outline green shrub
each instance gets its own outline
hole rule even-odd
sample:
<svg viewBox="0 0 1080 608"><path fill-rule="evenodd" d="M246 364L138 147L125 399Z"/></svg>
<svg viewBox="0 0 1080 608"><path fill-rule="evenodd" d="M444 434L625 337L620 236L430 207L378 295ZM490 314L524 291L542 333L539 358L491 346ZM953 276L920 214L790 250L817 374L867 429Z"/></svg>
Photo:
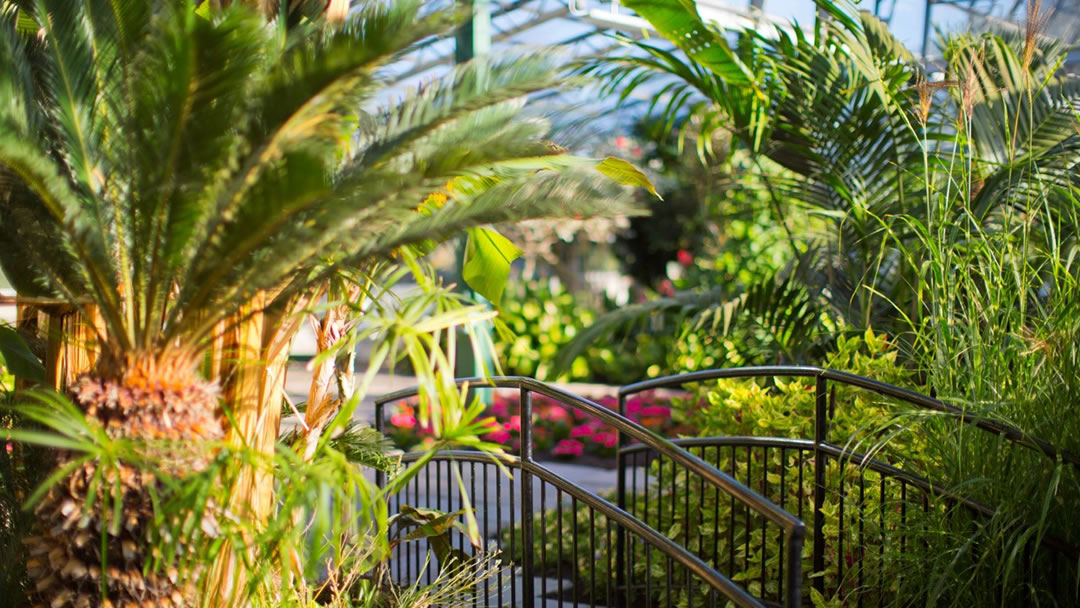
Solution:
<svg viewBox="0 0 1080 608"><path fill-rule="evenodd" d="M657 335L641 330L631 330L600 343L593 344L581 355L572 361L565 373L554 375L554 361L559 350L595 320L597 312L560 286L547 281L521 281L509 285L500 310L500 318L513 335L496 337L495 350L506 374L526 376L551 381L583 381L616 384L625 384L660 375L667 369L665 361L674 339L665 335ZM604 309L613 309L614 303L605 302Z"/></svg>

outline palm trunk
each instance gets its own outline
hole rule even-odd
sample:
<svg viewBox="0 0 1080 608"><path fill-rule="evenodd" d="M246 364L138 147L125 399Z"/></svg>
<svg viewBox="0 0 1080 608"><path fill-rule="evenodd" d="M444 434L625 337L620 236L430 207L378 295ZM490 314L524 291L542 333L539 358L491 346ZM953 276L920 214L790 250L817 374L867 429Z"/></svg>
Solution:
<svg viewBox="0 0 1080 608"><path fill-rule="evenodd" d="M297 313L318 297L317 293L295 298L275 314L262 313L270 299L266 294L259 295L224 326L210 356L209 370L222 381L224 403L230 407L233 424L225 439L234 445L243 446L260 456L272 457L279 434L288 359L288 347L304 319ZM258 525L272 516L274 501L274 477L266 462L261 466L245 466L236 478L230 498L230 509ZM225 548L208 575L205 592L208 608L221 608L246 604L244 590L247 584L246 570L234 548Z"/></svg>

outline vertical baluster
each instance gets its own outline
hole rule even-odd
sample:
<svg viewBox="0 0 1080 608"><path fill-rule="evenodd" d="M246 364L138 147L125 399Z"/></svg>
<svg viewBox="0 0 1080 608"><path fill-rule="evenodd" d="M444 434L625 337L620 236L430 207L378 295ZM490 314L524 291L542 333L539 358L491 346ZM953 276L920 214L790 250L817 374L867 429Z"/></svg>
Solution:
<svg viewBox="0 0 1080 608"><path fill-rule="evenodd" d="M805 452L801 449L797 450L798 480L798 511L797 515L799 519L803 519L803 513L805 501L804 480L804 466L806 462Z"/></svg>
<svg viewBox="0 0 1080 608"><path fill-rule="evenodd" d="M462 493L462 487L458 486L456 480L461 474L460 467L456 461L447 460L447 477L449 488L448 493L451 498L456 490L458 500L456 509L451 501L448 509L454 509L454 513L464 509ZM461 534L458 530L456 534L458 541L458 550L464 552L464 548L466 541L465 535ZM455 477L453 469L457 470L458 475ZM451 540L455 532L451 530ZM464 483L463 477L462 482Z"/></svg>
<svg viewBox="0 0 1080 608"><path fill-rule="evenodd" d="M858 607L861 608L864 604L864 577L865 563L864 559L865 551L864 521L865 517L865 470L860 466L859 487L859 544L857 549L858 553L856 557L858 564L857 580L858 590Z"/></svg>
<svg viewBox="0 0 1080 608"><path fill-rule="evenodd" d="M735 562L735 538L737 503L733 494L730 498L730 509L729 542L729 570L728 575L733 577L736 573ZM737 479L737 465L736 467L737 457L736 446L732 445L731 448L730 471L732 478Z"/></svg>
<svg viewBox="0 0 1080 608"><path fill-rule="evenodd" d="M590 551L589 559L591 571L590 582L590 605L595 608L596 604L596 559L598 555L595 532L595 510L590 506L589 511ZM608 577L610 577L610 570L608 570Z"/></svg>
<svg viewBox="0 0 1080 608"><path fill-rule="evenodd" d="M786 511L785 500L787 492L786 483L786 475L787 463L786 448L782 447L780 449L779 507ZM784 579L785 557L786 537L783 530L779 531L779 554L781 558L779 562L778 589L778 598L784 598Z"/></svg>
<svg viewBox="0 0 1080 608"><path fill-rule="evenodd" d="M719 537L720 533L719 526L719 513L720 491L718 486L714 486L713 491L714 495L713 530L712 542L713 548L713 557L712 566L719 570ZM721 470L721 448L718 446L714 448L715 466L718 470Z"/></svg>
<svg viewBox="0 0 1080 608"><path fill-rule="evenodd" d="M632 515L636 515L635 508L637 493L637 472L638 453L634 453L630 470L633 493L630 497L626 496L626 481L625 477L627 473L625 449L628 444L628 440L618 428L616 428L616 443L617 495L617 505L624 510L628 509ZM629 559L626 539L622 534L618 534L615 540L616 590L628 584L628 579L624 579L623 568L625 564L629 571ZM619 391L617 398L617 411L620 417L625 417L626 395Z"/></svg>
<svg viewBox="0 0 1080 608"><path fill-rule="evenodd" d="M510 599L512 608L517 608L517 576L514 574L518 566L513 560L517 560L515 549L516 514L515 505L515 482L517 486L517 491L521 491L521 472L519 467L518 474L513 476L510 481L509 502L510 535L509 544L509 554L512 559L507 561L511 564L510 577Z"/></svg>
<svg viewBox="0 0 1080 608"><path fill-rule="evenodd" d="M825 546L824 529L824 515L822 509L824 505L826 486L826 456L822 447L827 437L827 382L824 377L818 376L815 381L814 448L814 482L813 499L814 503L813 518L813 572L824 572L824 550ZM820 593L824 593L824 576L814 578L814 587Z"/></svg>
<svg viewBox="0 0 1080 608"><path fill-rule="evenodd" d="M678 466L674 460L671 463L671 489L670 493L671 515L670 526L674 525L676 521L677 497L677 488L676 484L677 478ZM678 542L677 537L674 541Z"/></svg>
<svg viewBox="0 0 1080 608"><path fill-rule="evenodd" d="M901 524L899 528L899 532L901 541L901 555L906 555L907 525L907 483L902 479L900 480L901 488L901 503L900 507L901 515ZM897 575L898 580L902 578L902 568Z"/></svg>
<svg viewBox="0 0 1080 608"><path fill-rule="evenodd" d="M850 461L840 460L839 485L839 505L838 518L837 547L837 580L839 585L843 586L844 568L846 557L844 551L845 506L845 501L846 493L845 486L846 470Z"/></svg>
<svg viewBox="0 0 1080 608"><path fill-rule="evenodd" d="M396 565L395 572L392 574L391 579L400 581L402 574L402 547L400 546L396 549L395 561ZM394 512L400 513L401 509L401 498L400 493L393 495L392 499L395 506Z"/></svg>
<svg viewBox="0 0 1080 608"><path fill-rule="evenodd" d="M705 553L705 541L703 529L706 488L704 477L700 476L700 483L698 497L697 515L698 525L697 527L699 544L697 554L701 559L706 560L708 559ZM706 447L702 446L700 449L699 457L706 462Z"/></svg>
<svg viewBox="0 0 1080 608"><path fill-rule="evenodd" d="M411 559L412 565L408 566L408 576L405 583L410 583L419 578L419 554L418 547L413 544L409 547L407 543L408 549L406 551L406 558L407 562ZM411 483L413 490L413 501L414 505L420 505L419 495L420 491L420 478L418 474Z"/></svg>
<svg viewBox="0 0 1080 608"><path fill-rule="evenodd" d="M745 504L743 508L745 524L744 553L744 571L749 574L750 564L751 533L753 528L751 510L749 504ZM749 488L753 488L752 479L752 447L745 447L746 459L746 474L745 485Z"/></svg>
<svg viewBox="0 0 1080 608"><path fill-rule="evenodd" d="M531 393L523 387L520 392L520 408L522 424L520 453L522 528L522 586L523 608L533 608L535 597L533 584L535 548L533 530L533 511L534 507L532 474L528 469L532 464L531 405Z"/></svg>
<svg viewBox="0 0 1080 608"><path fill-rule="evenodd" d="M502 528L502 478L501 471L494 467L493 472L496 482L496 492L495 505L496 509L495 526L495 534L498 543L498 538L499 532ZM503 574L501 568L497 574L497 592L498 604L500 607L505 606L503 599ZM488 485L485 478L485 487ZM487 510L487 506L485 503L485 510Z"/></svg>
<svg viewBox="0 0 1080 608"><path fill-rule="evenodd" d="M571 511L570 515L571 519L572 559L573 566L571 570L572 583L573 603L574 608L578 608L578 566L579 562L578 547L577 505L577 498L572 496L571 499Z"/></svg>
<svg viewBox="0 0 1080 608"><path fill-rule="evenodd" d="M541 480L540 485L540 503L538 511L540 515L541 545L541 567L537 570L546 570L548 565L546 541L547 539L546 527L547 529L546 500L546 481ZM547 575L541 576L541 595L544 599L543 602L546 603L547 593Z"/></svg>
<svg viewBox="0 0 1080 608"><path fill-rule="evenodd" d="M654 527L659 530L662 529L663 501L662 497L664 489L663 483L664 475L664 464L662 456L658 455L657 459L658 467L658 472L656 493L657 495L656 516L656 523ZM646 509L646 517L649 512ZM645 523L648 523L647 518Z"/></svg>
<svg viewBox="0 0 1080 608"><path fill-rule="evenodd" d="M486 470L485 475L482 493L483 497L482 518L482 536L486 547L486 540L490 538L489 519L490 503L489 490L490 484L488 480ZM491 598L490 587L490 577L486 577L483 582L484 592L484 600L485 604L489 603ZM499 475L496 472L496 480ZM499 496L496 492L496 500Z"/></svg>
<svg viewBox="0 0 1080 608"><path fill-rule="evenodd" d="M425 502L424 506L429 508L432 502L431 483L431 468L430 463L424 466L426 489ZM430 582L430 578L429 574L430 570L430 564L425 558L424 563L424 567L423 576L426 582ZM424 541L424 548L428 547L426 541Z"/></svg>
<svg viewBox="0 0 1080 608"><path fill-rule="evenodd" d="M684 468L684 472L686 481L684 489L684 493L685 497L684 502L684 512L683 531L684 544L689 551L689 538L691 530L690 528L692 524L690 513L690 472Z"/></svg>
<svg viewBox="0 0 1080 608"><path fill-rule="evenodd" d="M762 535L761 542L761 554L762 558L761 571L761 597L766 598L766 558L767 521L765 517L761 517L761 531ZM768 499L768 485L767 480L769 467L768 452L768 447L764 446L762 450L763 458L762 469L761 494L764 498Z"/></svg>
<svg viewBox="0 0 1080 608"><path fill-rule="evenodd" d="M563 563L563 540L564 534L563 527L562 490L556 487L556 502L557 524L556 540L557 544L557 563L556 567L557 571L557 591L558 603L561 608L563 604L563 593L564 581L562 569Z"/></svg>
<svg viewBox="0 0 1080 608"><path fill-rule="evenodd" d="M878 604L881 604L885 586L885 578L884 555L886 540L885 505L886 500L885 493L885 485L886 477L883 475L879 475L879 515L880 537L879 553L878 572Z"/></svg>
<svg viewBox="0 0 1080 608"><path fill-rule="evenodd" d="M608 571L609 575L605 579L605 605L609 607L615 606L615 600L618 590L616 589L616 594L613 594L611 586L612 580L612 561L611 550L605 551L607 557ZM612 545L613 536L618 534L618 528L612 525L612 521L605 517L605 539L607 543L606 545L609 549Z"/></svg>

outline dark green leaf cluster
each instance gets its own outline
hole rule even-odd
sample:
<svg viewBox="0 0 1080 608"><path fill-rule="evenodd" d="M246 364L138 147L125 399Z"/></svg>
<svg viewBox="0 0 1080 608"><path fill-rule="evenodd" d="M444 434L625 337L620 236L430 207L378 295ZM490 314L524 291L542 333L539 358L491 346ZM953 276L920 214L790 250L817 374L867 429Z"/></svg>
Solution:
<svg viewBox="0 0 1080 608"><path fill-rule="evenodd" d="M107 329L107 350L152 350L180 341L190 347L257 292L269 290L284 300L337 267L385 255L402 245L447 237L475 225L567 214L594 215L618 211L593 176L547 141L547 123L519 116L526 96L560 84L554 60L546 55L473 61L386 108L377 107L385 67L417 41L452 27L456 13L421 10L420 2L364 2L354 7L344 28L330 30L317 20L281 28L239 6L201 17L190 3L27 0L3 4L0 22L0 228L3 232L0 262L21 293L56 296L98 304ZM456 178L458 194L430 213L415 212L429 194Z"/></svg>

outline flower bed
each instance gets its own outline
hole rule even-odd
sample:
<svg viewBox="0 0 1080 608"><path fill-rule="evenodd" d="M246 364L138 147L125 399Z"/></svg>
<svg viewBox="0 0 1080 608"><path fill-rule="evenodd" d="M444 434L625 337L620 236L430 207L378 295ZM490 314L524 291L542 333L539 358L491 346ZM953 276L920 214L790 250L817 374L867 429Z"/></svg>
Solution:
<svg viewBox="0 0 1080 608"><path fill-rule="evenodd" d="M559 460L613 467L617 443L615 429L581 411L540 395L533 395L533 424L534 456L540 460ZM649 392L637 395L627 400L625 412L628 418L661 435L673 438L681 434L691 434L695 430L678 421L681 417L673 418L669 398ZM490 431L482 436L484 440L504 445L512 454L520 449L521 424L520 405L517 391L509 392L495 392L486 413L490 418L488 423ZM433 442L433 430L418 423L416 416L416 402L399 404L386 425L386 433L400 449L408 449ZM617 412L617 400L614 396L595 399L598 404Z"/></svg>

